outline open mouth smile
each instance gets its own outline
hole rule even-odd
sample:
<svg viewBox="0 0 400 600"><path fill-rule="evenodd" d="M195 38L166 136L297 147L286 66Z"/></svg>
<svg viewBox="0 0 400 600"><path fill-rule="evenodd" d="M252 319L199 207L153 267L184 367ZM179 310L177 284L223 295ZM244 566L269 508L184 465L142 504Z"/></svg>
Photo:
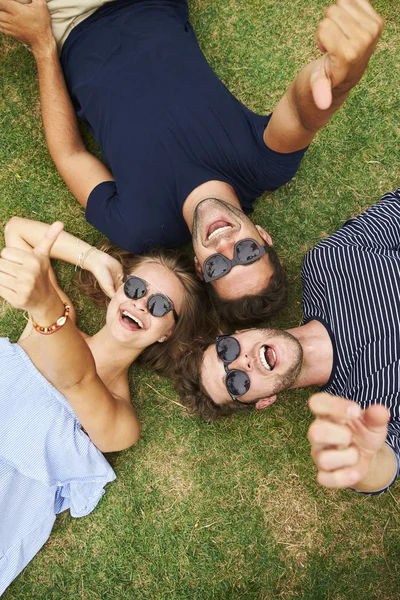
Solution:
<svg viewBox="0 0 400 600"><path fill-rule="evenodd" d="M264 345L260 348L259 353L260 361L263 367L268 371L272 371L276 364L277 360L276 353L269 345Z"/></svg>
<svg viewBox="0 0 400 600"><path fill-rule="evenodd" d="M126 310L122 310L124 311L121 311L121 320L124 325L127 328L131 330L140 330L144 329L144 325L142 321L130 312Z"/></svg>
<svg viewBox="0 0 400 600"><path fill-rule="evenodd" d="M222 220L218 220L210 225L207 231L206 241L207 240L208 241L221 234L232 229L232 225L230 224L226 221Z"/></svg>

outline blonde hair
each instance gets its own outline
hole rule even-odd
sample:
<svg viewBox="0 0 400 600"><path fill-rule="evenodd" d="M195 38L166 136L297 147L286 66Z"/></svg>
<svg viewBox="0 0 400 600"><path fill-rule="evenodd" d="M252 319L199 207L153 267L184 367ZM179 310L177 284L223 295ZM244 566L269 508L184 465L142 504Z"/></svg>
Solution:
<svg viewBox="0 0 400 600"><path fill-rule="evenodd" d="M140 364L153 369L165 375L171 375L176 367L176 362L182 353L187 349L194 338L213 329L212 310L206 293L202 284L196 276L190 259L177 250L170 250L159 248L153 249L143 256L135 255L127 251L115 247L109 243L104 243L98 248L121 262L125 276L129 275L139 266L158 264L175 274L185 289L178 321L170 337L163 343L155 343L144 349L138 360ZM82 270L79 274L79 284L82 290L99 304L107 306L109 299L100 287L97 281L91 272Z"/></svg>

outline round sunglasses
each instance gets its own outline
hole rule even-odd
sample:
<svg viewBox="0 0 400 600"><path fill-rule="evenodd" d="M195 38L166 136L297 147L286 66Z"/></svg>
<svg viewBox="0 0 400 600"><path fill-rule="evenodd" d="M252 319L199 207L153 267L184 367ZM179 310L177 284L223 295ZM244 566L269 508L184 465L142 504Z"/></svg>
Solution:
<svg viewBox="0 0 400 600"><path fill-rule="evenodd" d="M172 300L164 294L160 293L157 293L150 295L147 301L147 308L150 314L155 317L164 317L168 312L172 311L176 322L178 321L179 317L175 310ZM145 296L148 290L149 283L137 276L128 276L124 284L124 294L130 299L139 299Z"/></svg>
<svg viewBox="0 0 400 600"><path fill-rule="evenodd" d="M238 400L238 397L243 396L250 388L250 378L244 371L236 369L230 370L228 366L230 363L237 359L241 351L240 345L237 339L230 335L225 335L216 337L216 351L219 358L223 361L226 374L225 384L228 392L233 402L237 402L243 404L252 404L252 402L245 402Z"/></svg>
<svg viewBox="0 0 400 600"><path fill-rule="evenodd" d="M252 238L246 238L237 242L234 247L234 255L232 260L220 253L215 253L206 259L203 266L203 276L205 282L209 282L214 281L228 274L235 265L249 265L260 259L263 255L267 254L267 249Z"/></svg>

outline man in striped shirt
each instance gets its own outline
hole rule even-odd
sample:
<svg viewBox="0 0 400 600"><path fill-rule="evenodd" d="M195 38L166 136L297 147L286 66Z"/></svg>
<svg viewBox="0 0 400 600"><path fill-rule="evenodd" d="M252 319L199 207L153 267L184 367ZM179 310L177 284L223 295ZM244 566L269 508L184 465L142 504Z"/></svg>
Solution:
<svg viewBox="0 0 400 600"><path fill-rule="evenodd" d="M302 273L304 292L304 315L302 325L286 332L269 329L254 329L237 332L232 336L223 336L205 350L198 379L197 396L193 389L182 399L188 406L208 417L253 407L263 408L275 402L277 394L285 389L314 385L320 386L322 392L310 398L310 406L317 418L310 427L308 436L312 447L312 456L319 470L318 481L328 487L352 487L371 494L384 491L395 481L400 471L400 187L395 192L386 194L381 201L357 217L350 220L338 231L321 242L305 256Z"/></svg>

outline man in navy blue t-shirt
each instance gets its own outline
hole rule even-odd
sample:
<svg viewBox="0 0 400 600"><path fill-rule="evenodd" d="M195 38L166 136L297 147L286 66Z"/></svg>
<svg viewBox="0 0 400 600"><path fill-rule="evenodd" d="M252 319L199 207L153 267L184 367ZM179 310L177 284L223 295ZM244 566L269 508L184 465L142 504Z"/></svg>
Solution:
<svg viewBox="0 0 400 600"><path fill-rule="evenodd" d="M319 468L318 481L328 487L353 487L370 493L384 491L400 474L400 187L395 192L386 194L381 201L357 217L350 220L338 231L321 242L306 255L302 268L303 296L303 325L287 331L268 329L247 329L228 336L222 336L204 350L202 344L193 345L182 366L182 402L194 411L208 418L216 417L254 408L260 409L271 405L282 390L318 384L323 392L310 398L310 406L317 418L309 430L313 458Z"/></svg>
<svg viewBox="0 0 400 600"><path fill-rule="evenodd" d="M256 115L240 103L219 80L205 59L189 21L187 0L119 0L105 3L86 18L78 15L79 24L71 30L73 23L69 23L59 62L56 43L51 30L50 12L59 23L66 0L34 0L29 4L20 4L12 0L0 0L0 29L31 47L37 64L44 126L50 152L60 173L86 212L87 220L120 246L138 254L156 245L176 246L189 240L192 233L196 270L207 285L214 300L227 320L246 322L263 319L281 304L285 297L285 283L268 233L247 219L256 198L266 190L274 190L291 179L296 172L306 148L316 133L342 104L363 73L381 32L382 21L367 0L343 0L327 9L316 33L317 42L324 55L306 66L295 79L270 116ZM80 136L74 111L88 124L100 147L106 165L87 151ZM77 9L87 10L87 2L76 2Z"/></svg>

